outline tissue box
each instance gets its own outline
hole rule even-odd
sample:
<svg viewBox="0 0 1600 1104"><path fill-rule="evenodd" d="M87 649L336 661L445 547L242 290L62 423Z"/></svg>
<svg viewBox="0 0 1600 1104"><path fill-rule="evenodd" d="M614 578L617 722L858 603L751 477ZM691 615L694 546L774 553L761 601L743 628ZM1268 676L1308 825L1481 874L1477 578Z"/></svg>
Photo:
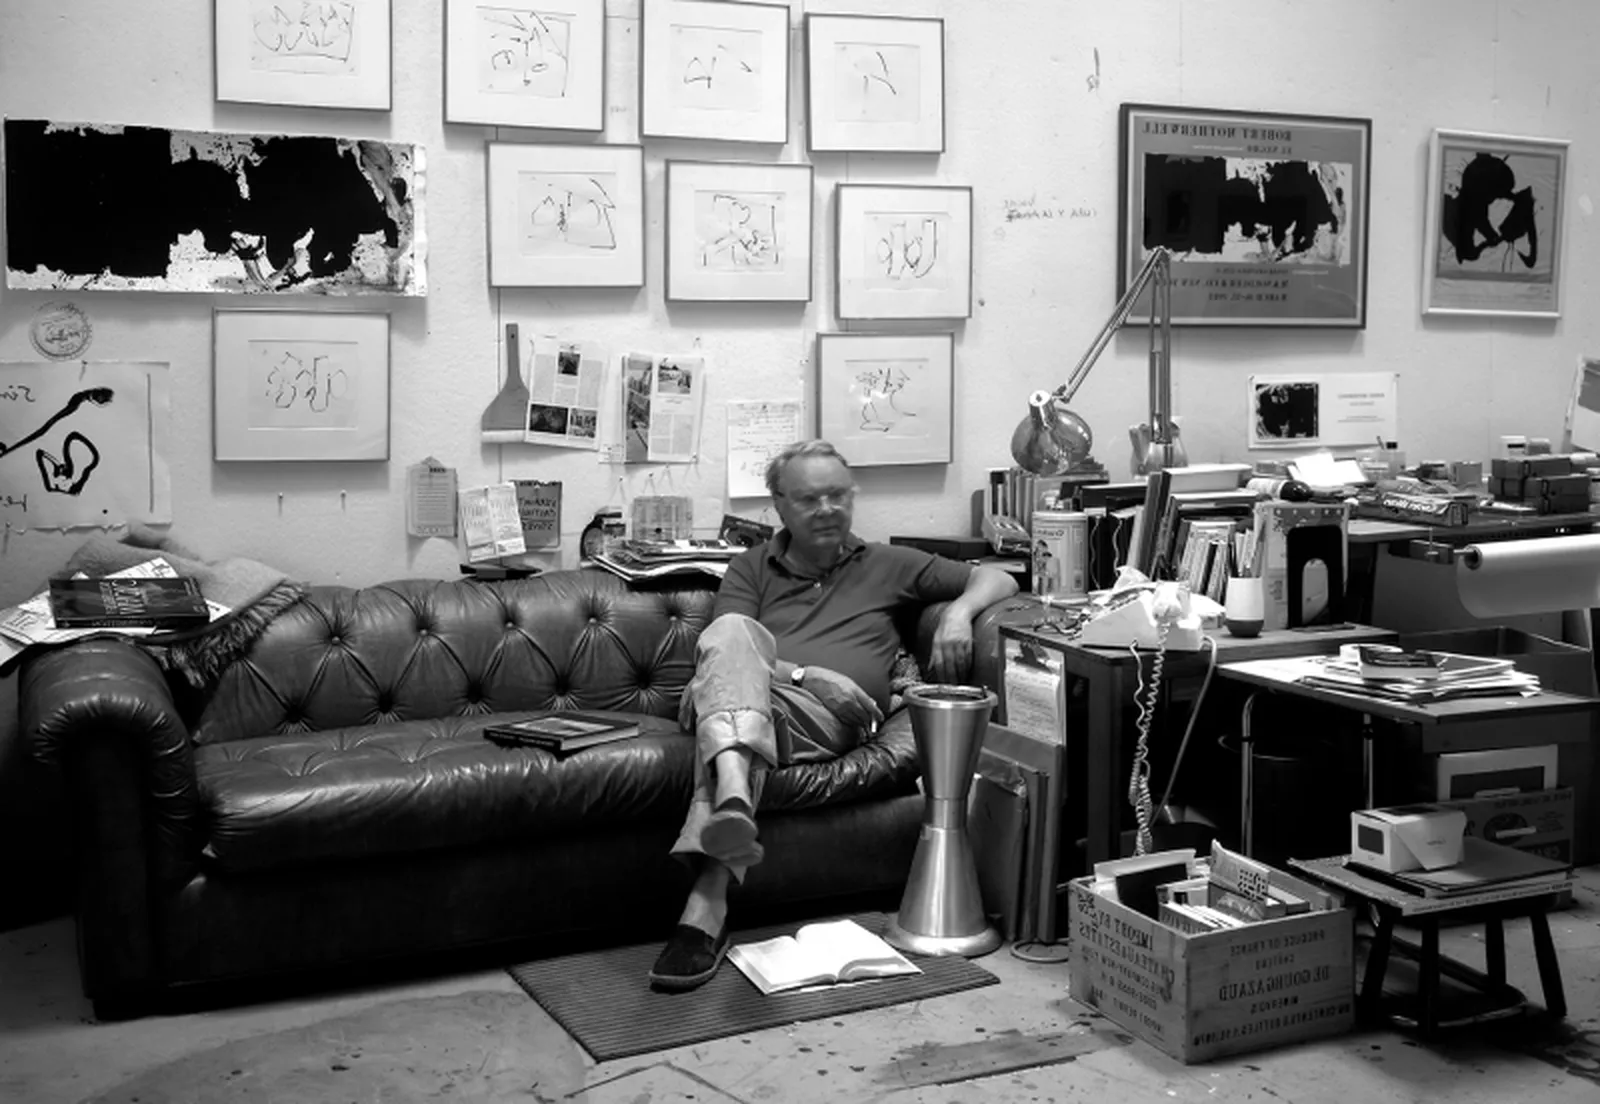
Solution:
<svg viewBox="0 0 1600 1104"><path fill-rule="evenodd" d="M1433 870L1458 864L1462 860L1466 815L1464 811L1433 804L1422 804L1351 812L1351 860L1378 870L1395 873L1418 869Z"/></svg>

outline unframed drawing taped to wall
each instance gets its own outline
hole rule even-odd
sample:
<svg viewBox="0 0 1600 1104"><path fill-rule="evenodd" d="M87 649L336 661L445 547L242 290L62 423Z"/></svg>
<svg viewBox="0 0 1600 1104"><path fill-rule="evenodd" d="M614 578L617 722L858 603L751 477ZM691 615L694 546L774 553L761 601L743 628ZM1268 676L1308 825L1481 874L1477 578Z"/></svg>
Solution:
<svg viewBox="0 0 1600 1104"><path fill-rule="evenodd" d="M168 366L163 363L82 362L75 364L21 362L0 364L0 521L12 529L118 525L133 521L158 524L172 521L169 477L165 453L168 431Z"/></svg>
<svg viewBox="0 0 1600 1104"><path fill-rule="evenodd" d="M267 136L11 119L5 121L7 286L13 288L255 293L392 294L419 296L426 292L422 148L409 144L315 136Z"/></svg>

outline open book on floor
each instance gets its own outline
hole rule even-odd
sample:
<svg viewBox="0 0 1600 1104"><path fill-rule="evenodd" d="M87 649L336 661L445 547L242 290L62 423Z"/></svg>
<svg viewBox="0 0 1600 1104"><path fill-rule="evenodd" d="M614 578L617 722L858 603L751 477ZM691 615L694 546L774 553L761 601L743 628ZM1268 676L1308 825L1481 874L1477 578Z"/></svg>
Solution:
<svg viewBox="0 0 1600 1104"><path fill-rule="evenodd" d="M732 946L727 957L765 995L813 986L849 982L923 972L887 943L850 919L803 925L791 936Z"/></svg>

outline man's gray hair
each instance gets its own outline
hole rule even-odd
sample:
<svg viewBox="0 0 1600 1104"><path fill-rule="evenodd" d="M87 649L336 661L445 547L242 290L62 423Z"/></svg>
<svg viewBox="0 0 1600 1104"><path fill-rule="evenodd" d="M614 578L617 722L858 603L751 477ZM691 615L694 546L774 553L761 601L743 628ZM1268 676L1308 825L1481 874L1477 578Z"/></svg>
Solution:
<svg viewBox="0 0 1600 1104"><path fill-rule="evenodd" d="M801 457L819 456L837 459L847 470L851 467L848 462L830 442L820 439L796 442L786 446L769 460L765 470L765 482L770 494L775 496L779 494L779 483L782 472L791 460Z"/></svg>

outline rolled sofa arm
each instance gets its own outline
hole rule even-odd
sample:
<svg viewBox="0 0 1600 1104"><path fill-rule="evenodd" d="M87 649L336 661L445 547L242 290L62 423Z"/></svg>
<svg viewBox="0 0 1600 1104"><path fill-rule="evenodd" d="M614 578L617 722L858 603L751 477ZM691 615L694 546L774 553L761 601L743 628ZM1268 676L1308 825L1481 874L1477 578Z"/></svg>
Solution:
<svg viewBox="0 0 1600 1104"><path fill-rule="evenodd" d="M163 674L150 656L124 639L96 638L27 658L20 671L19 726L36 759L61 769L73 836L76 906L84 992L98 1003L132 998L151 978L155 967L149 914L155 887L188 879L200 846L201 810L189 735Z"/></svg>

